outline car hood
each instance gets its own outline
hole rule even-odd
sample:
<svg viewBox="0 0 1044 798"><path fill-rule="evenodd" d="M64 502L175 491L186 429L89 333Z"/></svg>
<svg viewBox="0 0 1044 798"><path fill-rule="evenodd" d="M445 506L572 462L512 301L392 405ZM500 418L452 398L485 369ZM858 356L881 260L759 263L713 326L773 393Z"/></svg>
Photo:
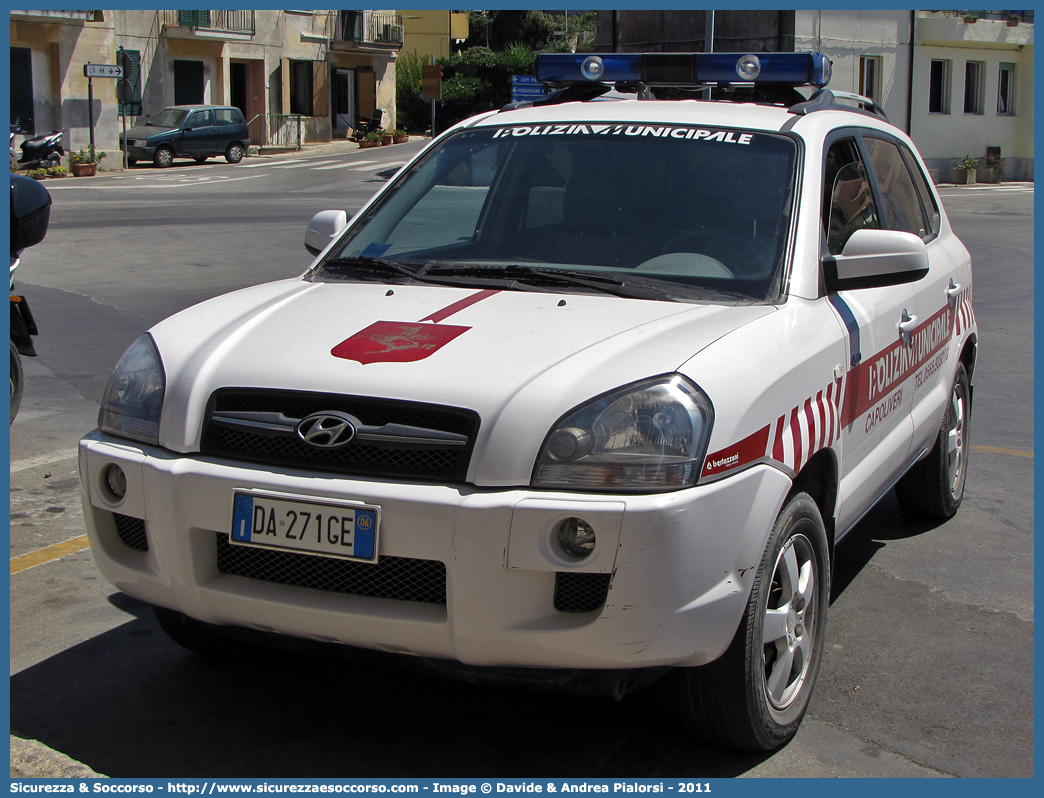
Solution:
<svg viewBox="0 0 1044 798"><path fill-rule="evenodd" d="M125 137L128 139L146 139L160 134L176 132L180 129L176 127L167 127L152 125L135 126L128 130Z"/></svg>
<svg viewBox="0 0 1044 798"><path fill-rule="evenodd" d="M210 394L222 387L261 387L412 400L475 410L482 421L472 460L473 482L485 485L525 484L537 452L552 424L576 405L623 385L676 370L700 350L737 327L774 311L771 305L730 305L637 300L609 296L350 283L314 283L286 280L250 288L210 300L169 318L151 330L165 367L166 393L161 423L161 444L176 451L196 452Z"/></svg>

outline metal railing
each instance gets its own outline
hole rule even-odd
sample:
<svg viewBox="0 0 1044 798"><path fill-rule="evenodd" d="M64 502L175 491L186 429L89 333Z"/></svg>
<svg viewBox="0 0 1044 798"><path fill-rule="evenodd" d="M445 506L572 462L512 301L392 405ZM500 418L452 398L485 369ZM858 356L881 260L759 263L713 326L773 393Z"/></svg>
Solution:
<svg viewBox="0 0 1044 798"><path fill-rule="evenodd" d="M1014 17L1019 18L1022 22L1033 23L1034 19L1034 10L962 10L955 13L962 17L975 17L979 19L990 20L1002 20L1006 21Z"/></svg>
<svg viewBox="0 0 1044 798"><path fill-rule="evenodd" d="M229 10L197 10L193 11L179 10L165 10L161 11L163 25L173 27L186 27L197 29L235 33L255 34L255 12L251 10Z"/></svg>
<svg viewBox="0 0 1044 798"><path fill-rule="evenodd" d="M401 47L404 39L403 19L401 15L389 12L367 11L339 11L334 40L359 44L387 45Z"/></svg>
<svg viewBox="0 0 1044 798"><path fill-rule="evenodd" d="M274 114L258 114L248 122L248 128L251 144L261 147L295 148L299 150L305 141L306 127L311 117L304 117L300 115Z"/></svg>

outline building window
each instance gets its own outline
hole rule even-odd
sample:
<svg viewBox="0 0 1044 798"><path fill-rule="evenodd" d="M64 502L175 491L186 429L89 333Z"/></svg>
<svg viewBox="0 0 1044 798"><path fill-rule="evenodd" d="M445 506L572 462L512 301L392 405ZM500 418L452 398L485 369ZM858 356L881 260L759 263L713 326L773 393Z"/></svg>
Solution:
<svg viewBox="0 0 1044 798"><path fill-rule="evenodd" d="M1000 115L1015 115L1014 102L1014 92L1015 64L1009 63L1001 63L999 71L999 80L997 114Z"/></svg>
<svg viewBox="0 0 1044 798"><path fill-rule="evenodd" d="M964 114L983 115L984 63L975 61L966 62L965 77Z"/></svg>
<svg viewBox="0 0 1044 798"><path fill-rule="evenodd" d="M951 62L948 60L932 59L930 67L929 108L929 113L950 114L950 86Z"/></svg>
<svg viewBox="0 0 1044 798"><path fill-rule="evenodd" d="M290 65L290 114L298 114L306 116L313 116L313 70L311 61L291 60Z"/></svg>
<svg viewBox="0 0 1044 798"><path fill-rule="evenodd" d="M858 93L880 104L880 86L881 58L872 56L861 56Z"/></svg>
<svg viewBox="0 0 1044 798"><path fill-rule="evenodd" d="M10 71L10 122L16 125L26 134L35 135L35 127L31 54L31 50L27 48L10 47L11 64Z"/></svg>

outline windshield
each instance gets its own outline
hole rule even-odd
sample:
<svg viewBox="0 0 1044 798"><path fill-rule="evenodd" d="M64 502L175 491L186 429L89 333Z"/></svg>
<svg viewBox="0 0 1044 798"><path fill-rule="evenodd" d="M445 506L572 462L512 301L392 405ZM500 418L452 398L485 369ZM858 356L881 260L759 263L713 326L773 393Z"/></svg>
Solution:
<svg viewBox="0 0 1044 798"><path fill-rule="evenodd" d="M754 300L777 297L792 208L796 146L790 138L774 134L682 126L572 124L535 127L508 127L461 131L430 152L361 218L313 275L311 279L339 279L334 264L343 269L352 259L391 261L427 275L458 275L531 274L610 277L619 284L654 285L676 300L707 293L707 288ZM584 290L583 283L557 289Z"/></svg>
<svg viewBox="0 0 1044 798"><path fill-rule="evenodd" d="M175 128L180 126L187 114L187 111L173 108L165 108L151 119L150 124L154 126Z"/></svg>

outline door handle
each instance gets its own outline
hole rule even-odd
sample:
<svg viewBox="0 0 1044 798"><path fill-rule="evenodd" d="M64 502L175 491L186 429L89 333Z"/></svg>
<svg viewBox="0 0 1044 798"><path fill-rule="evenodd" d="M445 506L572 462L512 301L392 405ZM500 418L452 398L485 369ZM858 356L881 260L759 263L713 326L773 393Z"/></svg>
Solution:
<svg viewBox="0 0 1044 798"><path fill-rule="evenodd" d="M912 334L917 326L918 319L916 315L910 316L905 308L902 314L902 318L898 325L898 331L901 339L904 345L910 345L912 341Z"/></svg>
<svg viewBox="0 0 1044 798"><path fill-rule="evenodd" d="M948 303L952 306L955 306L958 297L962 289L961 285L954 282L952 277L949 282L949 286L946 291L947 299Z"/></svg>

